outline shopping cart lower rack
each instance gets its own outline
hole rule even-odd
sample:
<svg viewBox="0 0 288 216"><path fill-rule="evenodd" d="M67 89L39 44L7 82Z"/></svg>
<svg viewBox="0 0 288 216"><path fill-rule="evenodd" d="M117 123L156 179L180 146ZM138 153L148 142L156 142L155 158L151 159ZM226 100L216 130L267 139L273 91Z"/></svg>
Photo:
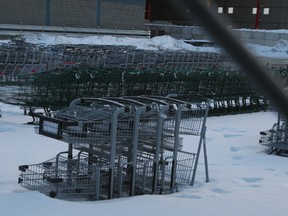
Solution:
<svg viewBox="0 0 288 216"><path fill-rule="evenodd" d="M48 117L41 114L34 114L39 120L39 134L63 141L68 143L68 152L61 152L54 158L38 164L18 166L21 173L19 177L19 184L30 190L35 190L53 198L69 200L96 200L107 199L144 194L158 194L175 192L178 184L194 184L195 177L201 148L203 145L206 179L207 183L209 181L205 137L206 127L205 125L209 107L209 101L196 102L192 101L188 102L169 97L139 96L135 97L107 98L82 98L74 100L69 107L57 111ZM182 151L183 146L181 134L199 136L198 148L196 153Z"/></svg>
<svg viewBox="0 0 288 216"><path fill-rule="evenodd" d="M272 127L272 128L266 131L262 131L260 132L260 136L259 143L263 146L264 146L266 151L270 154L275 153L280 155L281 154L286 154L287 156L288 150L288 134L287 119L282 117L279 112L278 117L278 121Z"/></svg>
<svg viewBox="0 0 288 216"><path fill-rule="evenodd" d="M30 190L37 191L54 198L69 200L92 200L107 199L109 196L109 180L111 173L109 164L99 164L98 159L89 157L89 155L82 152L74 158L70 159L63 152L54 158L39 164L27 165L23 165L19 167L22 172L19 178L19 183L24 187ZM138 195L148 193L152 193L153 185L153 178L155 173L153 160L149 160L139 157L136 169L134 185L134 195ZM129 196L131 193L131 182L132 172L130 163L120 163L114 170L114 178L113 197L118 197ZM177 173L176 183L187 184L191 179L192 169L196 154L181 151L178 156ZM165 193L170 190L172 162L172 157L167 156L161 163L158 170L159 174L157 189L157 193Z"/></svg>

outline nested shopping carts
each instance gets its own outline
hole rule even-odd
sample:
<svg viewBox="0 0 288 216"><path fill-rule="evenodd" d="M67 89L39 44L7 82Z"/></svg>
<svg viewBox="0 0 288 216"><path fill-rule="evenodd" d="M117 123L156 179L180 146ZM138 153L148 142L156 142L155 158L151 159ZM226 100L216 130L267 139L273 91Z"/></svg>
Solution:
<svg viewBox="0 0 288 216"><path fill-rule="evenodd" d="M266 151L270 154L274 153L279 154L287 154L288 150L288 135L287 118L283 117L279 112L277 123L274 124L271 129L270 129L266 131L262 131L260 132L260 136L259 143L264 146Z"/></svg>
<svg viewBox="0 0 288 216"><path fill-rule="evenodd" d="M80 98L75 100L67 107L56 112L50 117L36 114L39 119L39 133L43 135L61 140L68 143L68 151L59 153L56 157L39 164L25 165L18 166L20 171L19 184L28 189L38 191L52 197L68 200L97 200L151 193L170 193L175 191L178 184L194 184L201 147L204 146L206 181L209 181L205 142L206 119L208 114L209 101L192 101L186 102L172 97L148 96L128 96L126 97L92 98ZM199 136L198 149L196 153L182 151L182 141L181 134Z"/></svg>
<svg viewBox="0 0 288 216"><path fill-rule="evenodd" d="M209 113L211 115L217 115L266 110L269 103L263 96L250 82L243 71L236 67L228 55L224 53L215 53L178 50L141 50L131 46L91 45L73 45L63 44L47 46L25 43L0 44L0 101L13 104L20 104L26 107L44 107L48 109L56 110L68 106L74 99L82 97L118 97L126 95L159 95L164 96L170 94L190 95L213 99ZM287 68L275 68L271 66L274 75L282 80L286 79Z"/></svg>

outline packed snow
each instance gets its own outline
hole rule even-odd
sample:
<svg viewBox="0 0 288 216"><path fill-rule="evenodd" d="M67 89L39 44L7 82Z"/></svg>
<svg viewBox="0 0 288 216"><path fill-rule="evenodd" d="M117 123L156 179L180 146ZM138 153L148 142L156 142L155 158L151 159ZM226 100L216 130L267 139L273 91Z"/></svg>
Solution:
<svg viewBox="0 0 288 216"><path fill-rule="evenodd" d="M288 175L287 158L274 155L265 154L263 147L258 143L260 131L270 129L277 120L277 113L271 111L214 117L209 117L207 121L207 145L209 168L210 182L205 184L205 174L202 154L196 177L196 181L193 187L188 185L179 187L179 192L167 195L146 195L101 201L71 202L50 198L38 192L28 191L17 184L19 173L18 165L39 163L51 158L61 151L67 150L67 144L41 135L37 134L33 125L24 124L31 121L30 116L25 116L19 106L0 103L1 114L0 123L0 131L1 147L0 156L1 160L0 167L0 191L1 215L6 216L24 215L35 216L67 215L72 216L87 215L154 216L196 215L203 216L207 215L236 216L259 215L264 216L269 215L286 216L288 208L286 197L288 193L288 186L286 182ZM194 47L179 40L174 39L168 36L162 36L151 39L103 36L91 36L82 38L59 36L48 34L31 34L25 36L27 42L40 43L47 45L63 43L68 44L96 44L119 45L133 45L140 49L173 49L178 50L182 49L202 51L213 51L214 47ZM287 58L288 41L280 41L275 47L268 47L249 45L255 54L282 58ZM190 151L198 144L194 137L184 136L184 150ZM1 41L6 44L9 41Z"/></svg>

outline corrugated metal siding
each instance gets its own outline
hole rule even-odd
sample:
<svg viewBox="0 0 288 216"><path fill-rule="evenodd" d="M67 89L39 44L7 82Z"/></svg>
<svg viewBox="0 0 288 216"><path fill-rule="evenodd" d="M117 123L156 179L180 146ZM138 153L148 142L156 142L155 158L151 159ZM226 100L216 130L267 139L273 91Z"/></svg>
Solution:
<svg viewBox="0 0 288 216"><path fill-rule="evenodd" d="M94 0L52 0L51 3L51 17L50 21L52 26L57 26L82 27L95 28L96 26L96 1Z"/></svg>
<svg viewBox="0 0 288 216"><path fill-rule="evenodd" d="M102 1L101 6L101 14L100 27L107 28L129 29L143 29L144 27L144 12L145 6L143 0L143 5L139 5L135 4L135 5L125 3L117 2L113 2L110 0L108 1Z"/></svg>
<svg viewBox="0 0 288 216"><path fill-rule="evenodd" d="M3 24L17 24L19 23L33 25L41 25L45 24L45 1L41 0L1 0L0 3L0 23Z"/></svg>
<svg viewBox="0 0 288 216"><path fill-rule="evenodd" d="M139 30L144 29L145 0L7 0L0 0L0 23L5 24L17 24L21 22L26 25L43 25L60 26L73 27L94 28L98 27L105 28L132 29L137 29ZM50 14L48 13L47 3L50 4ZM102 4L97 5L100 1Z"/></svg>

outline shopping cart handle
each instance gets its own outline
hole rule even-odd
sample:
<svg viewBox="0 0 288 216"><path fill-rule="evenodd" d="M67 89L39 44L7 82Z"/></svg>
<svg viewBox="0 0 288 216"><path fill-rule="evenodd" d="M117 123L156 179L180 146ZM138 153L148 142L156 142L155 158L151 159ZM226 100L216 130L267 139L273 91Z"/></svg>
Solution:
<svg viewBox="0 0 288 216"><path fill-rule="evenodd" d="M148 112L151 111L152 107L148 105L147 107L146 105L146 110L144 111Z"/></svg>
<svg viewBox="0 0 288 216"><path fill-rule="evenodd" d="M25 172L29 167L28 165L22 165L18 167L19 171Z"/></svg>
<svg viewBox="0 0 288 216"><path fill-rule="evenodd" d="M129 108L131 107L125 106L124 108L124 112L130 112L131 109Z"/></svg>

